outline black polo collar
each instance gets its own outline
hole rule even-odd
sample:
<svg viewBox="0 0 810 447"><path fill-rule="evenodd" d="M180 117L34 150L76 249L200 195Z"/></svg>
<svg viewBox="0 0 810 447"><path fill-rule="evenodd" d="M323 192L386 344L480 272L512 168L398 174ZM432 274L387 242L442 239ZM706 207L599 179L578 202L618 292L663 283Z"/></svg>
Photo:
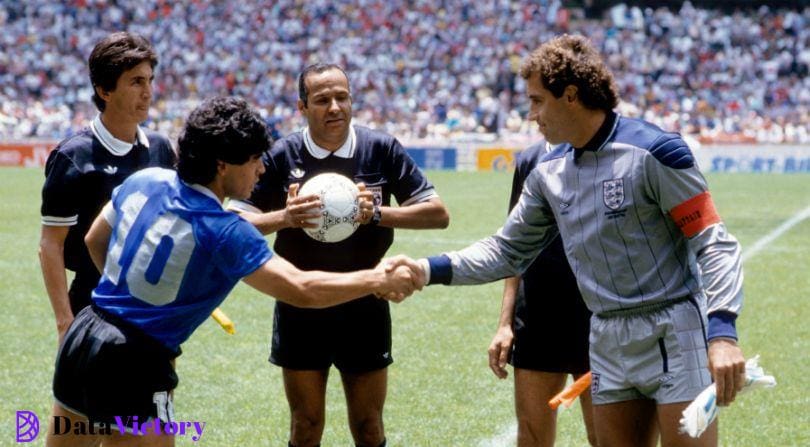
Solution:
<svg viewBox="0 0 810 447"><path fill-rule="evenodd" d="M618 114L612 111L608 111L606 115L605 119L600 127L593 137L581 148L574 148L574 157L576 161L585 151L598 151L607 141L612 134L618 121Z"/></svg>

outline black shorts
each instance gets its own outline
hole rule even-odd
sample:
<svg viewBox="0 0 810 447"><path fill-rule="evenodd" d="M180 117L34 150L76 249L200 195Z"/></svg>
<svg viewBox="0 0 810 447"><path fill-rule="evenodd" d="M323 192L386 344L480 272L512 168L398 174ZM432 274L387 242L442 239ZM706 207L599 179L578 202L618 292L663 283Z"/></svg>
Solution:
<svg viewBox="0 0 810 447"><path fill-rule="evenodd" d="M579 293L574 276L566 263L554 262L547 262L540 265L538 271L542 271L545 281L539 281L535 278L521 281L517 296L513 328L515 336L515 341L510 362L513 367L548 372L580 374L589 371L589 350L590 312L586 307Z"/></svg>
<svg viewBox="0 0 810 447"><path fill-rule="evenodd" d="M155 417L167 423L173 418L170 392L177 386L178 379L171 362L178 355L155 340L124 324L116 318L92 306L88 306L78 314L68 330L57 357L53 386L55 400L64 408L84 416L94 422L102 422L115 425L115 416L123 417L136 416L141 422Z"/></svg>
<svg viewBox="0 0 810 447"><path fill-rule="evenodd" d="M354 373L368 372L385 368L393 362L391 351L392 344L389 302L370 296L325 309L303 309L280 302L276 302L271 350L270 362L284 368L296 370L319 370L328 369L333 363L341 372Z"/></svg>

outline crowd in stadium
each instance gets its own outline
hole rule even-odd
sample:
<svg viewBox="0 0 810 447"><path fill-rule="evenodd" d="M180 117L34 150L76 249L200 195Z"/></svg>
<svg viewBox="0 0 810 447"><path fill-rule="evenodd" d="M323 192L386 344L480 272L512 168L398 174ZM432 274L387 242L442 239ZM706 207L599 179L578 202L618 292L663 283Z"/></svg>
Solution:
<svg viewBox="0 0 810 447"><path fill-rule="evenodd" d="M2 1L0 7L0 136L3 140L40 138L58 140L84 126L95 114L85 62L94 42L113 30L125 29L142 34L152 41L160 58L154 83L155 99L149 127L173 136L190 110L203 98L218 94L242 95L259 108L267 121L283 134L304 124L295 107L298 96L297 75L304 65L317 61L337 62L350 72L357 122L387 131L404 140L420 138L445 139L487 133L505 138L537 132L524 118L527 107L523 81L516 73L520 60L540 42L562 32L585 34L603 51L619 82L622 112L704 140L770 143L810 143L810 10L759 9L733 12L695 8L687 2L679 9L641 9L620 4L608 9L600 20L585 18L581 9L563 9L560 0L472 2L463 0L390 2L379 0L282 0L250 2L140 0Z"/></svg>

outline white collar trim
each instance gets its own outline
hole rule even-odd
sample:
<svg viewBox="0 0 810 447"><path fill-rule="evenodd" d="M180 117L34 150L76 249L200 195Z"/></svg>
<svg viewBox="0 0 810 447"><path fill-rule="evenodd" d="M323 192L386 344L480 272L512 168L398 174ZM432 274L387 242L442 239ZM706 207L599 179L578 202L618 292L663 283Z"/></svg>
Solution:
<svg viewBox="0 0 810 447"><path fill-rule="evenodd" d="M215 200L216 200L219 205L224 208L223 201L222 203L215 193L208 188L202 185L194 183L196 184L185 184L189 187L205 195L210 197Z"/></svg>
<svg viewBox="0 0 810 447"><path fill-rule="evenodd" d="M91 130L105 148L114 155L123 156L127 154L132 148L134 144L123 141L116 138L111 134L103 124L100 112L90 123ZM138 125L136 135L137 141L146 148L149 148L149 142L147 137L142 128Z"/></svg>
<svg viewBox="0 0 810 447"><path fill-rule="evenodd" d="M354 154L356 145L356 136L353 124L350 124L349 129L349 134L347 139L342 146L333 152L319 146L315 143L310 134L308 125L302 130L304 143L307 150L315 159L323 159L332 154L337 157L348 159L352 158Z"/></svg>

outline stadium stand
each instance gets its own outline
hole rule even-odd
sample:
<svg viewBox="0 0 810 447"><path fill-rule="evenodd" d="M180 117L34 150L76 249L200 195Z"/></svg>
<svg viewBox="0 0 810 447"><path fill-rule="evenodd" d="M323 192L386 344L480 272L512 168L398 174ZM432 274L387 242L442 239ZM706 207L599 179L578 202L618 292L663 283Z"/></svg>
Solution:
<svg viewBox="0 0 810 447"><path fill-rule="evenodd" d="M390 2L381 0L288 0L249 2L138 0L73 0L56 3L48 0L0 1L0 141L40 139L58 140L81 128L94 114L85 62L93 43L110 31L125 29L146 35L155 45L160 58L155 84L156 98L148 126L172 136L188 112L203 98L217 94L240 94L258 107L267 121L283 134L303 124L296 110L297 90L296 75L305 64L319 60L340 63L350 71L358 122L386 130L405 140L420 138L449 139L488 134L531 138L535 131L525 119L524 83L516 74L520 59L538 43L560 32L586 34L602 49L617 77L623 101L621 111L694 136L704 142L810 143L810 7L787 9L760 8L733 11L698 8L686 1L677 9L653 9L614 4L596 19L588 18L582 8L564 8L559 0L471 2L463 0Z"/></svg>

